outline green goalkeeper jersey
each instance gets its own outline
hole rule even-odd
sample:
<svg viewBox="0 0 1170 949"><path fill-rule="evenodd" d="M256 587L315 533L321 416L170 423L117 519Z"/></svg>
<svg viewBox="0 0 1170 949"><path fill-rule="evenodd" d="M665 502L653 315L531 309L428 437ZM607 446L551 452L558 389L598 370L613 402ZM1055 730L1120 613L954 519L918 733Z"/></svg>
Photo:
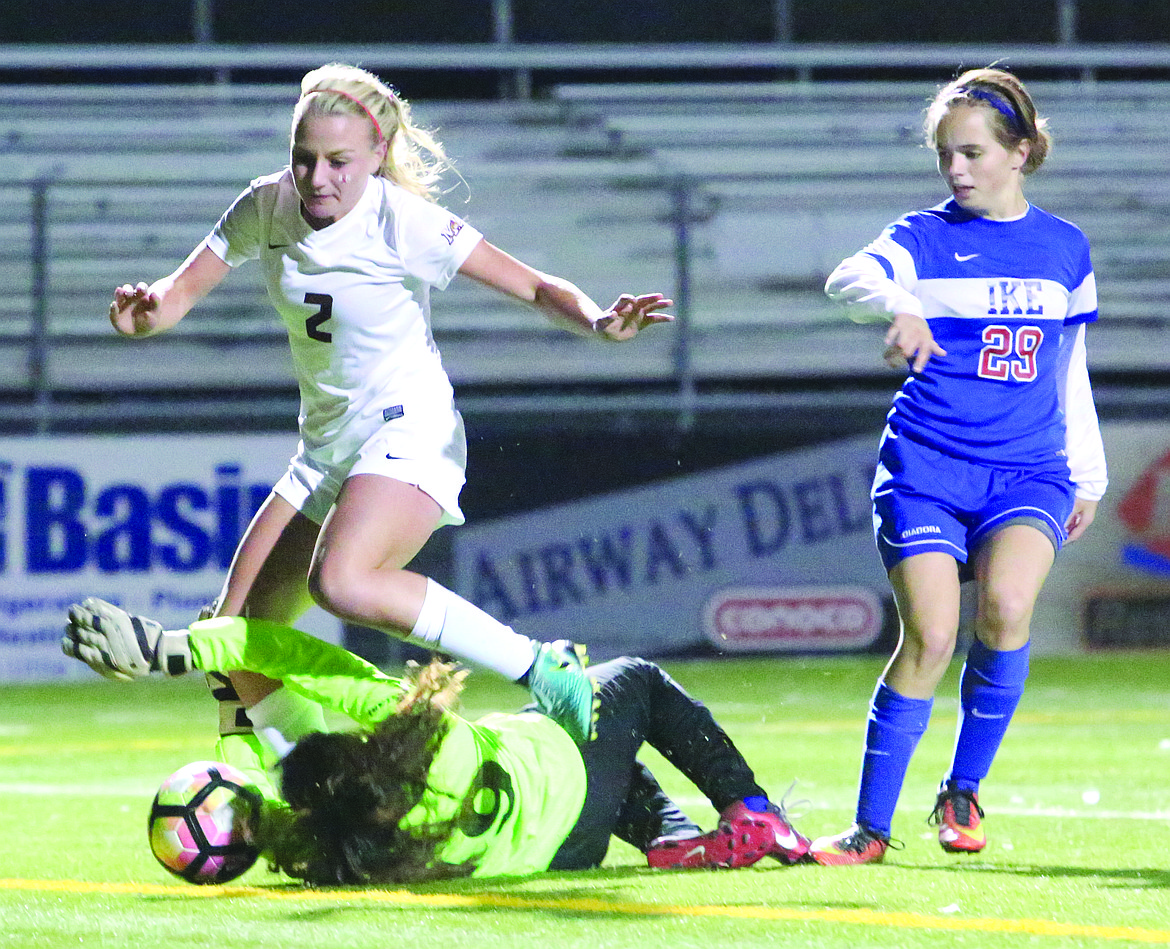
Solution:
<svg viewBox="0 0 1170 949"><path fill-rule="evenodd" d="M475 876L513 875L544 871L579 817L585 799L586 779L584 764L575 743L559 725L540 713L530 712L514 714L492 713L472 723L456 715L447 715L450 727L430 768L428 792L403 821L406 827L455 819L457 831L438 851L439 858L454 864L473 863ZM190 645L196 665L205 671L252 671L283 681L284 685L369 729L393 712L403 692L403 682L341 648L274 622L225 617L197 622L190 627Z"/></svg>

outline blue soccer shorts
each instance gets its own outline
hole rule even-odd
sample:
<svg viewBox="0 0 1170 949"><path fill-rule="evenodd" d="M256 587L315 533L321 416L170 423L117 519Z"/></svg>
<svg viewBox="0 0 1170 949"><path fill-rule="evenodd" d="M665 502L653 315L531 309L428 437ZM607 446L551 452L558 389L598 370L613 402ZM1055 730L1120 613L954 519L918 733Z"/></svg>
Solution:
<svg viewBox="0 0 1170 949"><path fill-rule="evenodd" d="M950 456L906 437L893 435L888 429L882 441L872 492L875 541L887 572L904 558L929 551L945 552L964 565L982 542L999 529L1015 523L1029 524L1045 534L1058 552L1067 538L1065 525L1074 505L1074 488L1066 469L1045 471L992 468Z"/></svg>

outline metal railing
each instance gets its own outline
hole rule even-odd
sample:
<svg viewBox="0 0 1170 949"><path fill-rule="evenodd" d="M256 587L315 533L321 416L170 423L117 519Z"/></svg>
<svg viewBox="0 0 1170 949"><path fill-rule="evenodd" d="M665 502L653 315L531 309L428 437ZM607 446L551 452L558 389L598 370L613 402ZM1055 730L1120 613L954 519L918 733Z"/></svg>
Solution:
<svg viewBox="0 0 1170 949"><path fill-rule="evenodd" d="M150 71L214 75L219 82L230 83L236 71L308 69L329 61L355 62L373 70L488 71L515 76L514 88L527 95L533 91L532 76L573 70L619 80L633 69L664 73L692 70L738 71L772 69L802 81L842 75L851 71L880 69L907 74L912 70L937 69L947 73L959 67L1001 63L1017 70L1056 70L1092 83L1101 71L1170 69L1170 44L1129 44L1125 43L1029 45L928 43L911 45L792 43L727 44L711 43L661 44L552 44L503 42L475 44L356 44L306 45L201 43L150 46L108 44L96 46L66 44L0 45L0 62L7 68L58 72L64 77L82 70L132 74Z"/></svg>
<svg viewBox="0 0 1170 949"><path fill-rule="evenodd" d="M374 69L495 70L502 75L586 71L600 79L619 78L631 49L604 46L545 46L498 44L467 46L223 46L200 44L180 47L0 47L0 57L11 66L59 71L64 80L74 70L101 70L123 74L163 68L195 75L210 73L229 88L236 70L307 68L331 60L354 60ZM801 83L816 87L812 77L855 68L885 67L954 69L955 65L1001 61L1021 71L1030 68L1060 71L1087 85L1095 84L1099 70L1170 68L1170 46L995 47L940 45L885 47L857 46L799 46L761 44L756 46L687 45L637 48L638 61L667 62L677 69L718 67L730 71L764 66L793 72ZM636 179L640 187L658 189L670 209L662 225L670 229L677 321L664 359L652 375L659 395L631 399L625 407L672 411L683 430L692 424L698 411L715 397L699 392L694 317L695 227L707 213L704 178L651 161L612 171L614 178ZM58 406L50 365L53 348L78 343L50 332L49 304L53 267L50 214L54 188L86 186L75 174L66 180L48 170L9 183L29 189L29 265L31 302L27 337L27 389L36 431L56 430L67 416L76 421L79 408ZM16 403L0 413L9 422L29 410ZM19 334L8 334L9 342L19 342ZM510 411L496 399L495 410ZM96 415L103 411L100 405L88 409ZM214 399L203 408L213 413ZM513 84L531 90L531 82Z"/></svg>

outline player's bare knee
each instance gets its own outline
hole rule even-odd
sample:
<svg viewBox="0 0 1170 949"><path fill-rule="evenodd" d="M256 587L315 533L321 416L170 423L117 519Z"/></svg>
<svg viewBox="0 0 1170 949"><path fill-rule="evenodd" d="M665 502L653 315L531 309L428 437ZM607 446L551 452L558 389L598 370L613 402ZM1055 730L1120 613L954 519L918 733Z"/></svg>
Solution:
<svg viewBox="0 0 1170 949"><path fill-rule="evenodd" d="M323 609L336 616L345 617L353 616L356 587L349 573L326 559L313 565L308 577L308 586L310 595L315 603Z"/></svg>
<svg viewBox="0 0 1170 949"><path fill-rule="evenodd" d="M1034 598L1027 593L1010 587L999 587L985 590L980 599L977 620L977 626L984 641L993 648L1006 648L1000 644L1015 638L1017 634L1028 629L1034 606Z"/></svg>
<svg viewBox="0 0 1170 949"><path fill-rule="evenodd" d="M918 668L922 670L945 670L953 655L957 640L957 630L949 626L936 628L920 628L912 632L907 630L906 646L913 650Z"/></svg>

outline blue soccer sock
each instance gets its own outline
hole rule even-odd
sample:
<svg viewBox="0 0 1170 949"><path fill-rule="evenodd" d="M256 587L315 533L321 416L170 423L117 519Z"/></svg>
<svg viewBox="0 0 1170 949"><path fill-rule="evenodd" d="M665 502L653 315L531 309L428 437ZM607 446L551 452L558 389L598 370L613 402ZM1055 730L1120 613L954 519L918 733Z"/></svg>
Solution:
<svg viewBox="0 0 1170 949"><path fill-rule="evenodd" d="M916 699L903 696L893 690L882 679L878 684L871 702L862 767L856 820L859 825L886 837L890 835L893 816L910 759L929 721L933 699Z"/></svg>
<svg viewBox="0 0 1170 949"><path fill-rule="evenodd" d="M946 780L957 789L977 792L981 781L987 774L1023 692L1029 669L1030 643L1014 651L993 651L976 639L971 646L961 675L961 702L952 767Z"/></svg>

